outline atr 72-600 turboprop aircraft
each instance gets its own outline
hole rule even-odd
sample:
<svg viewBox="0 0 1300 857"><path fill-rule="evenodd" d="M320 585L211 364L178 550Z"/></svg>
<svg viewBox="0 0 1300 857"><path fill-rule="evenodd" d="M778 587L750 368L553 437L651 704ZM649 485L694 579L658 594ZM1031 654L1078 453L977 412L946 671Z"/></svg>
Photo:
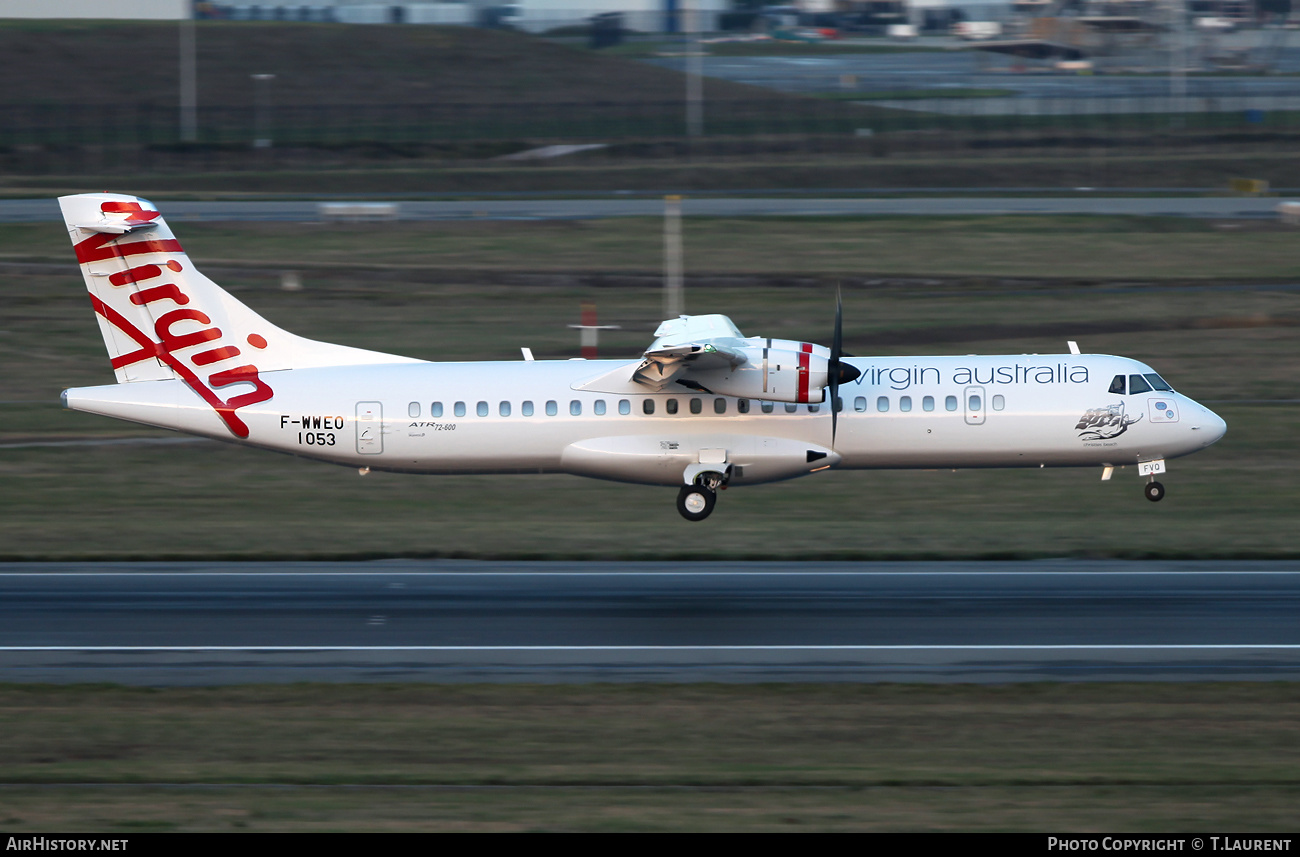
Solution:
<svg viewBox="0 0 1300 857"><path fill-rule="evenodd" d="M1127 358L1089 354L1029 355L855 358L842 355L839 311L831 347L743 335L724 315L685 316L662 322L649 349L637 360L563 360L504 362L436 363L304 339L271 324L198 272L152 203L130 195L84 194L59 199L118 384L65 390L65 407L370 470L442 474L499 473L565 473L628 482L679 487L677 509L689 520L703 520L713 510L718 489L788 479L828 469L1097 466L1108 479L1116 466L1136 465L1149 500L1161 500L1166 459L1198 451L1223 437L1226 423L1210 410L1173 390L1151 367Z"/></svg>

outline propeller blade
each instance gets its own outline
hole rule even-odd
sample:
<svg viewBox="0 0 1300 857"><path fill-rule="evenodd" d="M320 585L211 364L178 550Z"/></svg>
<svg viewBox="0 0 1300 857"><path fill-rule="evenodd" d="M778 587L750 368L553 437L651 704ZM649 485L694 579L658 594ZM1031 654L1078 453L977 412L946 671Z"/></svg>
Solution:
<svg viewBox="0 0 1300 857"><path fill-rule="evenodd" d="M840 404L838 395L841 375L842 335L842 300L841 285L837 282L837 302L831 354L828 370L831 399L832 425L832 439L831 446L833 450L837 432L838 413Z"/></svg>
<svg viewBox="0 0 1300 857"><path fill-rule="evenodd" d="M840 285L837 283L837 301L835 319L835 323L831 353L831 360L833 365L838 362L842 353L842 293Z"/></svg>
<svg viewBox="0 0 1300 857"><path fill-rule="evenodd" d="M830 358L828 366L828 383L831 399L832 425L832 447L833 449L837 431L838 415L840 403L839 396L839 388L841 384L857 381L861 374L860 370L842 361L843 354L842 343L842 287L837 283L837 301L834 330Z"/></svg>

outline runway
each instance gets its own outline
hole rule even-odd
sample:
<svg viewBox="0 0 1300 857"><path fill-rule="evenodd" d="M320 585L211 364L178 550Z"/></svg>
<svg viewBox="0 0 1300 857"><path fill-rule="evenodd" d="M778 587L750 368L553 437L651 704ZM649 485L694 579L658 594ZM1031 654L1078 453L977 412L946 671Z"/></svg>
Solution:
<svg viewBox="0 0 1300 857"><path fill-rule="evenodd" d="M516 563L401 560L348 563L250 563L0 564L0 681L115 682L152 685L298 681L863 681L990 682L1053 680L1274 680L1300 677L1300 562L758 563Z"/></svg>

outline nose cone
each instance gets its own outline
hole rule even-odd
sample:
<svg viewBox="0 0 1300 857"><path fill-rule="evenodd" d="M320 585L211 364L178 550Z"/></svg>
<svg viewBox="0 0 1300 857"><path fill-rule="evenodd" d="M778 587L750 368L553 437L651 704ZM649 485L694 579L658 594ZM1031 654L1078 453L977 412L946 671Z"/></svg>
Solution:
<svg viewBox="0 0 1300 857"><path fill-rule="evenodd" d="M1201 435L1200 440L1202 447L1208 447L1223 437L1226 432L1226 422L1219 416L1207 408L1201 407L1202 415L1195 425L1196 432Z"/></svg>

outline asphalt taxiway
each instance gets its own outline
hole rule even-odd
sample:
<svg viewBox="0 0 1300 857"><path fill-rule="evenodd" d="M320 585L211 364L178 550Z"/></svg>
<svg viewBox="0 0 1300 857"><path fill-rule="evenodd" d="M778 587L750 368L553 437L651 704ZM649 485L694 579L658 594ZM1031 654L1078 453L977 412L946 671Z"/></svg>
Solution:
<svg viewBox="0 0 1300 857"><path fill-rule="evenodd" d="M522 563L395 560L347 563L260 563L0 564L0 681L117 682L159 685L297 681L945 681L1295 679L1300 670L1300 562L1181 562L1051 561L1023 563Z"/></svg>
<svg viewBox="0 0 1300 857"><path fill-rule="evenodd" d="M1218 219L1277 219L1278 197L1169 196L1135 197L1109 196L1024 197L976 196L889 198L828 197L814 198L743 196L731 197L688 197L682 201L683 216L752 217L1055 215L1076 214L1139 216L1169 216ZM585 199L559 199L551 198L467 200L394 200L398 219L408 221L563 220L663 216L664 202L660 197L614 197ZM178 201L161 202L160 207L173 226L187 222L314 222L322 219L320 201ZM0 222L60 222L61 216L55 199L0 200Z"/></svg>

